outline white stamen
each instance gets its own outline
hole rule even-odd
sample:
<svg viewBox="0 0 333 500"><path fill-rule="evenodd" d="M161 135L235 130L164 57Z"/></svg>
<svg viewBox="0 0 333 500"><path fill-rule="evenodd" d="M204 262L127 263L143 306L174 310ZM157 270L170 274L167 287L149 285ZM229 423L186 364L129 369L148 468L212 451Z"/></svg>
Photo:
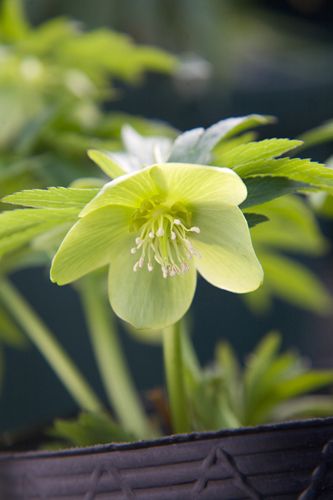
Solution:
<svg viewBox="0 0 333 500"><path fill-rule="evenodd" d="M200 234L200 228L197 226L187 227L185 220L178 218L173 218L173 214L165 211L166 207L162 206L162 210L155 210L155 203L152 202L152 206L144 207L146 221L141 224L142 216L142 209L138 215L140 223L141 231L135 239L135 246L129 250L132 255L139 253L138 259L133 267L133 272L137 271L145 266L148 272L153 272L155 261L160 267L164 278L181 275L190 270L190 260L197 256L201 257L195 246L195 239L186 238L192 233Z"/></svg>
<svg viewBox="0 0 333 500"><path fill-rule="evenodd" d="M133 269L134 270L132 271L137 272L139 266L139 262L138 261L134 264Z"/></svg>

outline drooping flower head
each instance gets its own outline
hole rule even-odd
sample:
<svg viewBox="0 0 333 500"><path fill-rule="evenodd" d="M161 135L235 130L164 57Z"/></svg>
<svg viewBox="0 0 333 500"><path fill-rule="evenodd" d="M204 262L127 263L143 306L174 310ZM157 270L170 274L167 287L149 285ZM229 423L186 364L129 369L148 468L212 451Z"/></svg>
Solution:
<svg viewBox="0 0 333 500"><path fill-rule="evenodd" d="M109 294L111 305L118 316L139 328L159 328L174 323L183 316L191 304L195 290L197 271L214 286L237 293L245 293L256 289L261 284L263 273L253 249L247 223L238 205L243 202L247 195L246 187L238 175L229 169L188 164L168 163L153 165L133 173L119 177L105 186L101 191L81 212L80 219L68 233L54 258L51 270L51 279L59 284L66 284L102 266L109 265Z"/></svg>

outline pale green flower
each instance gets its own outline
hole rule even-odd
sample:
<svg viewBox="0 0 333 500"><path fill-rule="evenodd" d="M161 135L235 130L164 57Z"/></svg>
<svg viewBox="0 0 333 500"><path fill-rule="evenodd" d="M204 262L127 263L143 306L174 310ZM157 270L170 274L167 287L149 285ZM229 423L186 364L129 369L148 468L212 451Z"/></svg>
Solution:
<svg viewBox="0 0 333 500"><path fill-rule="evenodd" d="M262 281L263 273L253 249L247 222L238 206L247 196L246 188L239 176L229 169L188 164L167 163L154 165L133 173L119 177L105 186L101 191L81 212L80 219L68 233L55 256L51 267L51 279L61 285L71 282L100 267L109 265L109 296L112 307L119 317L139 328L160 328L174 323L183 316L191 304L195 290L197 271L209 282L219 288L238 293L249 292L258 288Z"/></svg>

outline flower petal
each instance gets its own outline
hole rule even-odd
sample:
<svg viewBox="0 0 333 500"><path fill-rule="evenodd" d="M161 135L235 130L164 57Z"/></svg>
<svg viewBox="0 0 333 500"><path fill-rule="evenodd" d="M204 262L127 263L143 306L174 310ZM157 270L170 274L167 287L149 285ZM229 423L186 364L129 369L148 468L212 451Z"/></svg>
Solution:
<svg viewBox="0 0 333 500"><path fill-rule="evenodd" d="M227 205L238 205L244 201L247 195L247 189L241 178L232 170L225 168L193 164L170 163L156 165L151 168L151 176L159 187L162 192L167 193L167 197L176 201L181 201L186 204L203 203L223 203Z"/></svg>
<svg viewBox="0 0 333 500"><path fill-rule="evenodd" d="M106 184L103 188L82 210L80 216L85 216L95 210L108 205L120 205L134 208L138 208L143 200L148 199L158 194L158 189L151 176L151 167L150 167L118 177L114 180Z"/></svg>
<svg viewBox="0 0 333 500"><path fill-rule="evenodd" d="M134 256L130 254L130 241L124 248L115 255L110 265L109 278L109 296L112 308L119 317L136 327L142 329L159 329L175 323L184 315L190 306L194 295L196 284L196 271L193 265L187 273L178 276L163 278L160 266L155 264L153 271L149 273L146 268L139 269L137 272L133 272Z"/></svg>
<svg viewBox="0 0 333 500"><path fill-rule="evenodd" d="M51 268L51 280L61 285L71 282L96 269L109 263L112 255L117 252L122 241L128 239L129 231L128 233L129 222L132 210L127 207L117 206L108 206L95 211L77 222L66 235L53 260Z"/></svg>
<svg viewBox="0 0 333 500"><path fill-rule="evenodd" d="M203 205L197 206L193 214L193 223L200 228L201 232L191 239L194 247L200 252L201 258L195 258L198 271L206 280L216 287L238 293L244 293L252 291L258 288L262 282L263 278L262 268L255 254L252 244L249 229L241 210L237 207L233 207Z"/></svg>
<svg viewBox="0 0 333 500"><path fill-rule="evenodd" d="M243 202L247 195L246 186L238 175L230 169L192 164L165 163L151 166L136 172L119 177L104 186L100 192L82 211L80 215L84 216L97 209L107 205L114 204L138 208L141 202L155 196L164 195L170 203L181 202L189 205L200 202L218 203L222 202L227 205L237 205Z"/></svg>

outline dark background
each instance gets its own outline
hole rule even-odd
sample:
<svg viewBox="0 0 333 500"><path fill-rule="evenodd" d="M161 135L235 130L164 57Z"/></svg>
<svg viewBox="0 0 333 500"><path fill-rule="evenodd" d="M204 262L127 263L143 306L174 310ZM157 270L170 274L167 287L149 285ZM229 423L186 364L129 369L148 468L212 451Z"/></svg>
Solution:
<svg viewBox="0 0 333 500"><path fill-rule="evenodd" d="M180 129L209 125L224 117L252 113L272 114L278 117L278 123L261 131L262 136L294 136L333 117L333 29L333 6L331 1L292 0L288 1L185 0L25 0L30 21L37 24L55 16L64 15L83 22L87 29L105 26L130 34L137 42L153 44L169 50L192 62L187 69L173 77L150 74L142 85L133 88L118 84L118 99L105 105L109 110L121 110L151 118L165 120ZM285 346L296 346L317 365L332 366L333 341L331 317L322 318L276 301L271 315L259 318L251 314L239 297L217 290L200 280L193 308L194 341L203 363L212 358L216 340L227 337L243 357L265 333L274 328L282 332ZM72 414L75 405L34 347L29 347L28 353L9 350L6 354L6 375L1 402L0 428L15 428L48 421L54 416ZM70 287L59 288L49 283L46 270L38 272L26 271L15 276L15 281L32 304L46 321L98 390L100 386L77 296ZM124 333L122 340L129 357L131 368L141 390L161 384L163 380L161 348L137 342ZM324 259L308 262L333 290L332 259L330 255ZM314 149L311 153L316 160L324 160L333 153L333 145ZM332 225L325 223L323 228L328 237L333 237Z"/></svg>

